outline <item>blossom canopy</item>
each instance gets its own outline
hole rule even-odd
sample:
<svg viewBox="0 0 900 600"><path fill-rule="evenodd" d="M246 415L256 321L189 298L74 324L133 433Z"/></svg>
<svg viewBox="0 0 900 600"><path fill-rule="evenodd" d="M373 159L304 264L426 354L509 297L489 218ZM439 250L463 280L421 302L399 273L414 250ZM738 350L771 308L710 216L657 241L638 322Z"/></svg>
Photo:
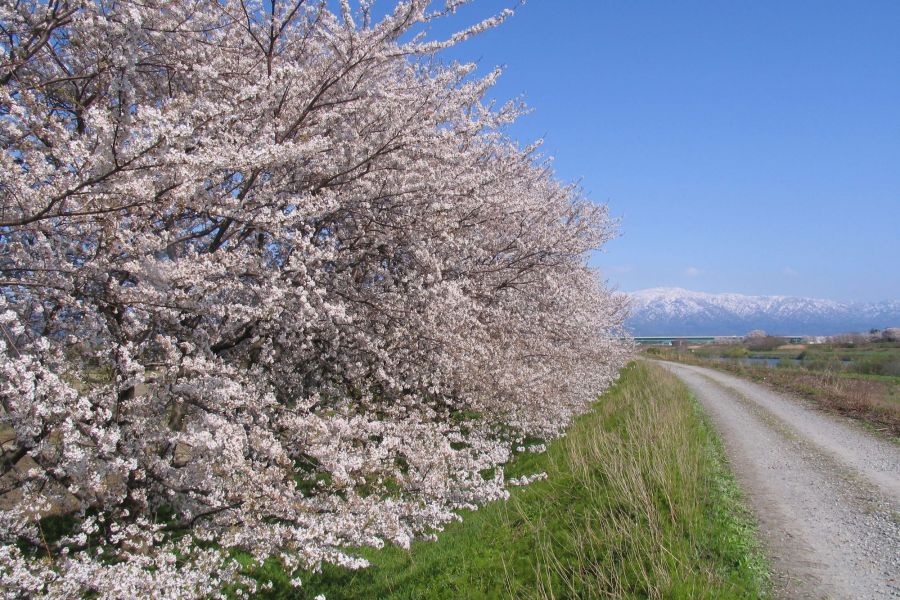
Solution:
<svg viewBox="0 0 900 600"><path fill-rule="evenodd" d="M0 590L6 597L203 597L219 595L227 583L251 591L253 582L241 579L233 551L280 560L290 573L325 563L365 566L348 548L408 543L456 518L456 511L507 495L503 465L526 439L551 440L614 379L630 348L619 340L624 304L587 265L587 254L614 235L606 209L555 179L533 147L521 148L503 132L523 109L515 102L496 108L483 100L498 72L476 78L473 65L440 62L434 53L502 22L505 12L440 42L416 32L468 2L407 0L382 19L373 19L369 4L226 0L25 0L0 6L0 395L3 428L0 488Z"/></svg>

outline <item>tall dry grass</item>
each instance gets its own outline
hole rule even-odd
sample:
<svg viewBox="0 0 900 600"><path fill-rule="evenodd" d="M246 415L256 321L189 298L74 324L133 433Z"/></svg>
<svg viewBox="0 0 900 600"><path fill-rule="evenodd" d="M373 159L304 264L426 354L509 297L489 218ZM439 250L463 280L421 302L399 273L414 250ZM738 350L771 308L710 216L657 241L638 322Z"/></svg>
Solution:
<svg viewBox="0 0 900 600"><path fill-rule="evenodd" d="M722 451L684 386L669 373L653 365L639 364L630 367L629 383L608 394L600 405L598 418L579 422L560 443L560 451L553 454L549 470L550 497L561 498L575 490L586 501L571 504L561 527L543 523L533 524L539 542L535 576L537 585L521 597L546 599L565 598L653 598L758 597L764 589L765 563L754 544L750 519L739 505L736 485L724 466ZM723 563L742 571L742 578L723 572Z"/></svg>

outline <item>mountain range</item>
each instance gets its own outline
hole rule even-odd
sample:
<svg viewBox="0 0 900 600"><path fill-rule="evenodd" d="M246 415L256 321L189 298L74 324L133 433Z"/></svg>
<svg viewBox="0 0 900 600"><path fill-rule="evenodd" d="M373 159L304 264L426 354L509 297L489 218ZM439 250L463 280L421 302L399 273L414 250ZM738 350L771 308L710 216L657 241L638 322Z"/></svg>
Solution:
<svg viewBox="0 0 900 600"><path fill-rule="evenodd" d="M681 335L744 335L752 330L761 329L772 335L828 335L900 326L900 301L888 301L872 303L858 302L840 302L828 300L781 296L753 296L731 293L715 294L691 291L679 288L653 288L630 293L631 303L631 314L625 325L634 336Z"/></svg>

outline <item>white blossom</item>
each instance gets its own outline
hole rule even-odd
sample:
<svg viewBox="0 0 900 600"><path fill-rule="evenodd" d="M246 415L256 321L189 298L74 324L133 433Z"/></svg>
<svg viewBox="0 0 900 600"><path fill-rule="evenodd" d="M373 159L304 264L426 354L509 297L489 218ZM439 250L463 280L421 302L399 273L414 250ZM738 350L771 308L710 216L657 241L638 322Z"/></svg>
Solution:
<svg viewBox="0 0 900 600"><path fill-rule="evenodd" d="M5 597L198 598L220 595L228 582L252 596L255 584L241 577L232 550L279 560L291 575L327 562L362 569L367 563L347 548L409 543L438 531L463 509L508 496L503 466L524 440L554 438L612 382L631 349L620 340L625 301L604 288L586 257L615 233L605 208L582 197L578 188L557 182L533 145L523 149L503 132L524 108L513 102L494 109L484 98L500 71L476 78L473 65L439 62L432 54L501 23L506 12L440 41L415 33L468 2L452 0L436 11L427 0L407 0L378 22L363 2L339 4L248 0L168 0L103 2L24 0L0 7L0 326L0 507L0 593ZM61 531L43 535L53 516Z"/></svg>
<svg viewBox="0 0 900 600"><path fill-rule="evenodd" d="M548 478L547 472L540 472L530 475L524 475L518 478L511 478L506 482L511 486L526 486L536 481L544 480Z"/></svg>

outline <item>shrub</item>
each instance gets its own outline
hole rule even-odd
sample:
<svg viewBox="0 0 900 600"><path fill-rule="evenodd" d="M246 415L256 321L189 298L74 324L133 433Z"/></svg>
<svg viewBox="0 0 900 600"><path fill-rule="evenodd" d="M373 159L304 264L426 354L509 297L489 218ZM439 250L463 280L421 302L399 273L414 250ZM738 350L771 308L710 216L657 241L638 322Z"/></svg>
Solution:
<svg viewBox="0 0 900 600"><path fill-rule="evenodd" d="M750 352L747 347L739 346L731 346L722 353L722 357L733 358L743 358L749 356Z"/></svg>
<svg viewBox="0 0 900 600"><path fill-rule="evenodd" d="M748 337L745 344L748 349L752 351L771 351L785 344L786 342L785 338L773 336L755 336L751 337Z"/></svg>

